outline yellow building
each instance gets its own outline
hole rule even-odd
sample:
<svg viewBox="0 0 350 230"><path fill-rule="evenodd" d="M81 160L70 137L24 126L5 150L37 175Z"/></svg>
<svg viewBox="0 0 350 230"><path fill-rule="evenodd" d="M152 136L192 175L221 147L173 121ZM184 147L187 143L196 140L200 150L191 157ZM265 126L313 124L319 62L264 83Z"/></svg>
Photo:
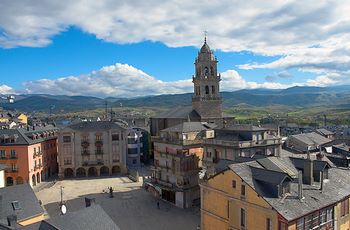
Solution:
<svg viewBox="0 0 350 230"><path fill-rule="evenodd" d="M26 115L22 113L18 114L17 117L18 121L22 124L27 124L28 123L28 119L27 115Z"/></svg>
<svg viewBox="0 0 350 230"><path fill-rule="evenodd" d="M231 164L227 169L216 174L201 184L201 229L208 230L232 229L247 230L278 230L331 229L348 230L350 226L349 206L350 186L348 182L350 171L345 169L333 168L325 161L289 157L285 158L270 157L243 163Z"/></svg>

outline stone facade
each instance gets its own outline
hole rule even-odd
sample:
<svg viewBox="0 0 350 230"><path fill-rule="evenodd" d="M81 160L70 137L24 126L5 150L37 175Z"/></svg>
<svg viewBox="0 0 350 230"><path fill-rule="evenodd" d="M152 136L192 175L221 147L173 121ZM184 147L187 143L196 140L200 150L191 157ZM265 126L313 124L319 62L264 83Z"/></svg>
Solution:
<svg viewBox="0 0 350 230"><path fill-rule="evenodd" d="M128 138L128 130L113 122L105 121L100 121L98 122L83 122L69 126L60 131L58 140L59 160L59 174L60 178L78 176L78 177L108 175L127 172L127 160Z"/></svg>

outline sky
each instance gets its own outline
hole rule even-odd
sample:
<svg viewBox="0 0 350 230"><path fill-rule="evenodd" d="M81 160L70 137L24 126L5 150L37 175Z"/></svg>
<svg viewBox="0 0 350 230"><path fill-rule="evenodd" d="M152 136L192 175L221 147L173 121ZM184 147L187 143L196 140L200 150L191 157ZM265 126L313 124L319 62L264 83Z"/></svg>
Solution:
<svg viewBox="0 0 350 230"><path fill-rule="evenodd" d="M33 0L29 1L13 0L0 0L0 94L42 93L63 95L82 95L102 97L126 97L193 92L191 78L194 73L194 61L204 40L204 31L207 31L207 42L219 60L218 67L222 78L221 91L262 88L280 89L295 86L326 86L350 84L350 1L292 1L284 0L264 1L206 0L200 1L178 0L168 1L150 0L146 1L130 0L83 0L67 1Z"/></svg>

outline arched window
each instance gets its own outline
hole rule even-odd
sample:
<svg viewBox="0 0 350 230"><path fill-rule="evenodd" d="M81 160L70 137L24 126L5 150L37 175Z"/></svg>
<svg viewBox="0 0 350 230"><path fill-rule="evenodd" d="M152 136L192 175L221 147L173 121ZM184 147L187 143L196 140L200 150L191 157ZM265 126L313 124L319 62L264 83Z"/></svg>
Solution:
<svg viewBox="0 0 350 230"><path fill-rule="evenodd" d="M206 84L205 89L206 94L209 94L209 86L207 85Z"/></svg>
<svg viewBox="0 0 350 230"><path fill-rule="evenodd" d="M200 96L201 95L200 86L198 86L197 89L198 95Z"/></svg>
<svg viewBox="0 0 350 230"><path fill-rule="evenodd" d="M210 67L211 75L214 75L214 71L212 66Z"/></svg>
<svg viewBox="0 0 350 230"><path fill-rule="evenodd" d="M215 95L215 86L212 86L212 94Z"/></svg>
<svg viewBox="0 0 350 230"><path fill-rule="evenodd" d="M208 76L209 75L209 71L208 67L205 67L205 76Z"/></svg>

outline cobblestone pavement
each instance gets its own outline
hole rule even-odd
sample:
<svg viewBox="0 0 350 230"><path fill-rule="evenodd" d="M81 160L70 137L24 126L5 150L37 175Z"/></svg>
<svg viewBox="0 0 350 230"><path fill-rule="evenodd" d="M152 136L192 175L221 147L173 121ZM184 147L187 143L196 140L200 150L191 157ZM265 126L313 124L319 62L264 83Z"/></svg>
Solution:
<svg viewBox="0 0 350 230"><path fill-rule="evenodd" d="M186 230L195 229L200 222L200 214L198 208L184 210L176 207L164 201L160 201L160 209L157 208L157 200L148 193L142 188L141 183L134 183L126 177L117 177L113 178L80 179L59 181L51 187L37 192L38 199L42 201L45 208L49 216L53 216L60 215L59 205L60 199L60 187L63 186L63 199L66 203L67 211L73 211L85 208L84 197L95 198L95 203L100 205L106 212L117 224L123 230L137 230L141 229L146 230L179 230L177 229ZM112 185L114 192L114 198L109 198L109 193L102 193L106 189Z"/></svg>

